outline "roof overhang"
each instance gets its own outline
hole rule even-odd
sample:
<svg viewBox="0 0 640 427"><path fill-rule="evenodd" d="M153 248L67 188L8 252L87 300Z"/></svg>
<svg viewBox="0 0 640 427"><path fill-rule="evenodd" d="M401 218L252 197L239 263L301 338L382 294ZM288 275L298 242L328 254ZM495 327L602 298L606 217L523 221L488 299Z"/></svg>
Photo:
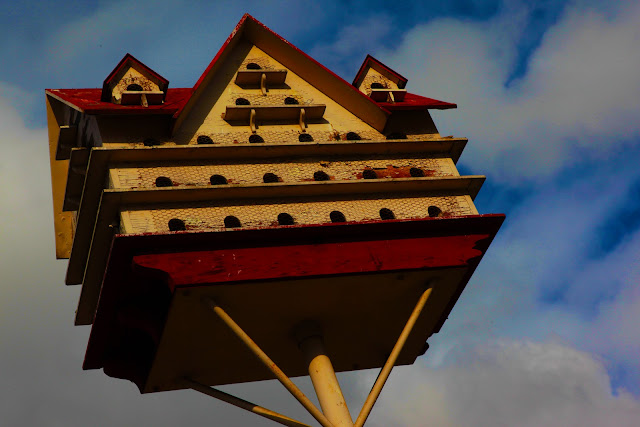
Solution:
<svg viewBox="0 0 640 427"><path fill-rule="evenodd" d="M268 379L268 374L243 347L207 310L201 299L212 296L226 309L289 376L307 375L306 368L290 336L292 324L310 318L320 324L336 371L370 368L382 365L419 295L429 285L434 291L408 340L398 364L410 364L424 351L426 338L440 329L504 220L504 215L475 215L466 217L384 221L373 223L313 225L219 232L185 232L114 237L96 316L84 364L85 369L104 368L107 374L134 381L144 393L184 388L181 379L188 375L205 384L214 385ZM119 344L123 329L130 326L147 335L154 348L147 349L146 360L134 349ZM135 317L127 316L136 304L142 304ZM147 292L160 298L144 298ZM123 352L106 352L115 347ZM132 367L129 352L137 364Z"/></svg>
<svg viewBox="0 0 640 427"><path fill-rule="evenodd" d="M357 180L352 182L337 182L333 181L296 183L292 184L282 183L255 185L232 185L221 187L197 187L181 186L164 188L119 190L109 189L103 191L96 214L90 216L80 208L78 221L67 273L67 284L83 283L76 320L77 324L88 324L92 321L108 256L110 243L119 222L119 213L122 208L128 206L147 207L151 209L158 206L169 207L195 202L204 203L244 200L245 202L258 203L276 198L298 203L303 198L307 200L347 197L357 194L360 199L368 198L375 199L387 197L391 193L400 196L426 197L440 195L469 195L474 198L485 180L484 176L453 177Z"/></svg>

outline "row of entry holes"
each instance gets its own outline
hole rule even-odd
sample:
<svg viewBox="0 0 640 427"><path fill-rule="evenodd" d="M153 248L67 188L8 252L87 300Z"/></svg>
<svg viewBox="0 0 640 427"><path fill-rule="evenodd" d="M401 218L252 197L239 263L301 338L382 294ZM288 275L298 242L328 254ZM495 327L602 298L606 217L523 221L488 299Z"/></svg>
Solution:
<svg viewBox="0 0 640 427"><path fill-rule="evenodd" d="M235 104L239 106L244 106L251 105L250 101L248 99L240 97L235 100ZM299 101L296 99L292 97L286 97L284 100L284 104L287 105L299 105Z"/></svg>
<svg viewBox="0 0 640 427"><path fill-rule="evenodd" d="M208 145L215 144L211 137L205 135L201 135L197 137L196 143L200 145ZM313 142L314 138L308 133L300 133L298 137L299 142ZM407 135L403 133L395 132L387 135L386 139L407 139ZM264 143L265 141L260 135L252 134L249 138L249 143ZM349 132L345 135L347 140L361 140L361 138L356 132ZM145 140L145 145L147 146L160 145L160 143L154 140Z"/></svg>
<svg viewBox="0 0 640 427"><path fill-rule="evenodd" d="M169 219L168 226L170 231L185 231L186 227L185 222L177 218ZM294 225L295 223L294 217L287 213L280 213L277 217L278 225ZM240 220L234 216L226 216L223 221L226 228L238 228L242 226ZM347 221L345 216L342 212L335 210L330 213L329 216L332 223L339 223ZM392 210L385 208L379 210L379 215L382 220L392 220L396 218ZM441 209L435 206L428 206L428 213L429 217L439 217L442 213Z"/></svg>
<svg viewBox="0 0 640 427"><path fill-rule="evenodd" d="M228 184L226 177L218 174L210 175L210 185L223 185ZM170 187L174 185L170 178L163 176L156 177L155 183L156 187ZM265 173L263 176L263 183L273 183L280 182L280 178L274 173ZM314 181L326 181L330 180L329 175L323 171L316 171L313 175ZM365 169L362 174L364 179L377 179L378 177L376 172L371 169ZM410 168L410 177L424 177L425 173L421 168Z"/></svg>
<svg viewBox="0 0 640 427"><path fill-rule="evenodd" d="M201 135L197 137L196 141L198 145L208 145L215 144L211 137L205 135ZM313 142L314 140L310 134L306 133L300 133L298 137L299 142ZM259 135L255 134L251 134L249 138L249 143L265 143L264 139Z"/></svg>

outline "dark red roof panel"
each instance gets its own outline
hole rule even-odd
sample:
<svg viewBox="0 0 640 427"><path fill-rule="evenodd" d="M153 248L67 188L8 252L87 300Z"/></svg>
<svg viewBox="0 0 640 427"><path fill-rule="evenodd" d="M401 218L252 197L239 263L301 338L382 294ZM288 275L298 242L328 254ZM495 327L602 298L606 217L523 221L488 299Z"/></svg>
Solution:
<svg viewBox="0 0 640 427"><path fill-rule="evenodd" d="M165 114L172 115L182 107L189 98L192 92L192 88L175 88L167 90L165 103L157 105L150 105L146 107L139 105L120 105L101 101L102 89L48 89L46 92L58 98L64 102L68 103L89 114Z"/></svg>
<svg viewBox="0 0 640 427"><path fill-rule="evenodd" d="M377 102L378 105L390 111L408 110L431 109L448 109L457 108L457 104L433 99L410 93L406 93L403 101L394 103L386 102Z"/></svg>

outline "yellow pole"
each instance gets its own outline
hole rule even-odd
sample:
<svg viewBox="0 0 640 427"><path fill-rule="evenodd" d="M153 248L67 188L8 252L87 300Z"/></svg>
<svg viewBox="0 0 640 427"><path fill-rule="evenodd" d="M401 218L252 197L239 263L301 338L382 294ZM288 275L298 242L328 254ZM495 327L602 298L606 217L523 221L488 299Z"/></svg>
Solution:
<svg viewBox="0 0 640 427"><path fill-rule="evenodd" d="M262 363L268 369L272 372L281 383L302 405L323 427L333 427L332 423L323 414L289 378L246 333L212 298L206 298L204 301L212 310Z"/></svg>
<svg viewBox="0 0 640 427"><path fill-rule="evenodd" d="M393 349L374 384L355 423L355 427L362 427L366 421L396 361L404 345L423 309L433 289L430 287L422 294L412 313L398 339Z"/></svg>
<svg viewBox="0 0 640 427"><path fill-rule="evenodd" d="M300 342L300 347L307 360L309 374L318 398L322 411L332 424L337 427L353 427L353 422L336 376L331 362L325 351L323 342L321 337L316 335L306 338Z"/></svg>

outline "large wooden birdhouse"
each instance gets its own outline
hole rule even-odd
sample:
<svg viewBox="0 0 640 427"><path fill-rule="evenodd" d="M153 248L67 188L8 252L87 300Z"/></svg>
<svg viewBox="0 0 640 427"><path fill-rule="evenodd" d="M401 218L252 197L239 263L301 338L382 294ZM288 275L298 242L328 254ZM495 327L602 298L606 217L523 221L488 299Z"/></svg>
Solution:
<svg viewBox="0 0 640 427"><path fill-rule="evenodd" d="M369 55L351 85L246 14L193 88L169 88L169 82L128 53L105 80L102 89L51 89L46 91L51 157L57 256L69 259L66 284L83 286L75 319L77 325L92 325L84 369L103 369L107 375L132 380L143 393L193 388L243 406L210 386L278 378L322 425L354 425L338 389L331 386L336 371L383 367L383 372L355 425L362 425L392 365L412 363L427 350L427 339L440 329L504 219L502 215L479 215L473 201L486 177L460 175L456 166L467 139L440 136L428 110L449 109L457 105L406 92L407 79ZM310 373L323 410L319 412L287 379ZM262 415L288 425L302 425L266 410ZM316 376L321 371L332 379Z"/></svg>

